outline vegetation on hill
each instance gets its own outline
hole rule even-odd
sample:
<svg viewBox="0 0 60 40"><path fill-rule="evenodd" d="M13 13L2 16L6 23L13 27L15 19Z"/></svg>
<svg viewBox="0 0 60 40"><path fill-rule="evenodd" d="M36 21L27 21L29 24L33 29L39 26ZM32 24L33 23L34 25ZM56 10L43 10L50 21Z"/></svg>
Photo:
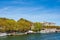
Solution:
<svg viewBox="0 0 60 40"><path fill-rule="evenodd" d="M42 28L42 24L38 22L35 22L34 25L34 29L32 30L36 31L40 31Z"/></svg>
<svg viewBox="0 0 60 40"><path fill-rule="evenodd" d="M25 19L22 18L17 21L16 21L13 19L4 18L0 18L0 32L25 32L29 30L39 31L43 28L44 28L40 22L36 22L34 23ZM45 26L45 28L57 28L58 29L59 28L60 30L60 27L54 26ZM34 29L30 29L32 28L33 25L34 27Z"/></svg>
<svg viewBox="0 0 60 40"><path fill-rule="evenodd" d="M22 18L17 21L17 25L19 29L19 31L24 32L30 30L32 23L32 22Z"/></svg>

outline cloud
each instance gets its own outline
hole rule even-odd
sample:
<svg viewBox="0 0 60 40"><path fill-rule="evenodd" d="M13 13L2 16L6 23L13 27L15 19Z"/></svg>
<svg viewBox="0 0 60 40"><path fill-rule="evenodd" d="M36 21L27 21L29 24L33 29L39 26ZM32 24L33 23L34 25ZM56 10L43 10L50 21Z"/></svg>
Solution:
<svg viewBox="0 0 60 40"><path fill-rule="evenodd" d="M48 14L49 11L44 9L44 7L35 8L31 8L27 7L28 8L23 7L19 8L21 7L18 8L14 7L6 7L2 9L0 9L0 14L5 16L9 17L9 15L12 19L13 16L15 18L16 17L20 18L19 17L31 18L34 19L32 18L36 19L34 18L40 18L45 19L43 18L47 17L48 15L48 17L53 14L49 14L49 15ZM42 10L42 11L41 12L41 10ZM50 12L51 12L52 11L50 11ZM3 14L1 14L1 13L2 13ZM56 16L56 15L55 14L55 16ZM48 19L48 18L47 18L47 19Z"/></svg>
<svg viewBox="0 0 60 40"><path fill-rule="evenodd" d="M55 22L60 24L59 22L60 20L60 4L59 6L60 2L59 4L60 1L58 0L11 0L7 1L3 0L5 1L0 1L0 17L4 17L11 18L17 20L21 18L23 18L33 21L48 21ZM2 8L1 9L1 7L2 7Z"/></svg>
<svg viewBox="0 0 60 40"><path fill-rule="evenodd" d="M13 1L10 3L17 4L27 4L27 2L19 1Z"/></svg>
<svg viewBox="0 0 60 40"><path fill-rule="evenodd" d="M28 8L22 7L21 8L17 8L16 7L14 8L14 7L5 7L6 8L0 9L0 13L3 16L9 17L10 16L12 18L13 17L19 18L19 17L32 18L32 19L37 19L40 18L41 19L44 20L44 19L55 19L55 18L57 19L60 18L60 15L59 14L56 14L58 10L56 10L55 11L51 9L50 10L48 10L43 7L40 7L40 8L29 8L29 7ZM56 11L56 12L55 12Z"/></svg>
<svg viewBox="0 0 60 40"><path fill-rule="evenodd" d="M3 7L5 8L1 8L0 11L0 17L12 18L13 19L17 20L21 18L24 18L29 20L33 22L40 21L38 22L46 21L50 22L54 22L58 24L60 19L60 15L59 12L60 14L59 9L47 9L44 7Z"/></svg>

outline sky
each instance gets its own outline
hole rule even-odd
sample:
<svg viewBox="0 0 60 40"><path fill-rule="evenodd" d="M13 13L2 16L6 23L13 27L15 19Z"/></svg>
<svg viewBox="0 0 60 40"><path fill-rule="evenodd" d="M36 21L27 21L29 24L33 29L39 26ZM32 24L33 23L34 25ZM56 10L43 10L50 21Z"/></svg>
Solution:
<svg viewBox="0 0 60 40"><path fill-rule="evenodd" d="M23 18L29 20L33 22L50 22L57 23L55 24L60 26L60 0L0 0L0 17L2 17L3 19L3 17L12 19L19 20L21 18Z"/></svg>

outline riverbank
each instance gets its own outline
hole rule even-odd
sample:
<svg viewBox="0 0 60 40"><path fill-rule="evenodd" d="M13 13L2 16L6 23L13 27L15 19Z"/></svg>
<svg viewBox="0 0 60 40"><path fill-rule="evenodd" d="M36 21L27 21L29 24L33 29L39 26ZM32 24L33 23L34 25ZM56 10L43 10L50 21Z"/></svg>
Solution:
<svg viewBox="0 0 60 40"><path fill-rule="evenodd" d="M46 34L40 33L42 34L38 33L40 34L31 34L18 36L8 36L0 37L0 40L60 40L60 33L46 33L48 34L44 33Z"/></svg>
<svg viewBox="0 0 60 40"><path fill-rule="evenodd" d="M26 33L9 33L11 34L7 36L15 36L16 34L16 36L28 34Z"/></svg>
<svg viewBox="0 0 60 40"><path fill-rule="evenodd" d="M7 33L0 33L0 36L20 36L20 35L27 35L27 34L49 34L49 33L40 33L40 32L33 32L33 33L8 33L8 34ZM58 32L50 32L50 35L51 33L58 33ZM60 32L59 33L60 33Z"/></svg>
<svg viewBox="0 0 60 40"><path fill-rule="evenodd" d="M6 33L0 33L0 36L13 36L17 35L15 36L24 35L31 34L42 33L55 33L60 32L60 30L54 29L46 29L39 31L35 32L31 30L28 31L23 33L22 32L18 32Z"/></svg>

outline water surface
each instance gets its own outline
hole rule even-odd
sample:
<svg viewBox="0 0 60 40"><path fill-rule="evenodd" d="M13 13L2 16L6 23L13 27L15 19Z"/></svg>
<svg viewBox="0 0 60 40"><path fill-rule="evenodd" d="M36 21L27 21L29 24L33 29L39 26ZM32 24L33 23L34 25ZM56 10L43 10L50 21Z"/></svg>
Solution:
<svg viewBox="0 0 60 40"><path fill-rule="evenodd" d="M49 33L47 34L30 34L26 35L14 36L10 36L0 37L0 40L60 40L60 33Z"/></svg>

